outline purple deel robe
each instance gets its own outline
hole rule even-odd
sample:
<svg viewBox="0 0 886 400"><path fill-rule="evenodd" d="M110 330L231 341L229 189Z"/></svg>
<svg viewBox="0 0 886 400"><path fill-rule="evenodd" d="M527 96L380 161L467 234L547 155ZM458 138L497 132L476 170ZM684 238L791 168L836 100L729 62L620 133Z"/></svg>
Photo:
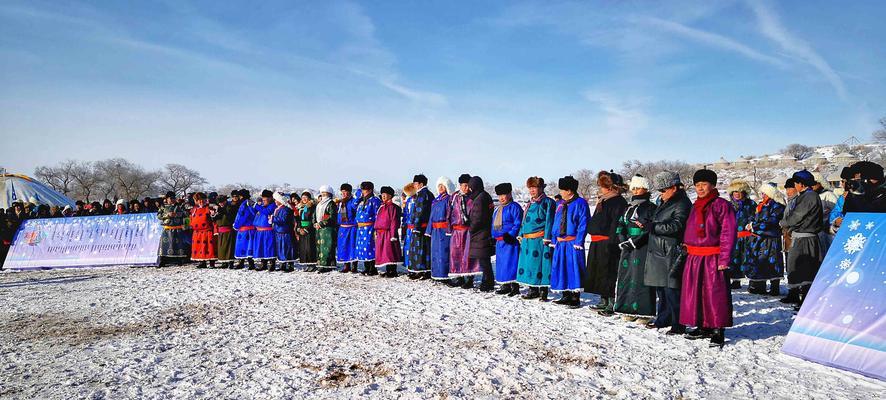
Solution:
<svg viewBox="0 0 886 400"><path fill-rule="evenodd" d="M402 254L402 250L399 241L392 241L393 238L398 238L400 226L401 211L399 207L391 201L386 202L388 203L383 203L378 209L374 226L376 235L375 242L376 256L376 266L380 267L390 265L395 265L403 261Z"/></svg>
<svg viewBox="0 0 886 400"><path fill-rule="evenodd" d="M455 278L465 276L472 276L482 274L479 263L476 259L471 262L469 258L470 240L469 222L467 222L468 215L463 212L461 204L464 202L464 210L470 211L472 201L460 192L458 192L451 197L450 205L451 209L449 216L450 229L452 234L450 244L450 255L449 278Z"/></svg>
<svg viewBox="0 0 886 400"><path fill-rule="evenodd" d="M704 223L705 236L700 238L697 231L699 214L694 208L690 210L683 242L688 246L711 247L719 247L719 254L708 256L688 255L683 273L679 323L686 325L707 328L725 328L733 325L731 293L727 271L718 271L718 265L728 266L736 237L736 219L734 209L728 201L719 197L710 204Z"/></svg>

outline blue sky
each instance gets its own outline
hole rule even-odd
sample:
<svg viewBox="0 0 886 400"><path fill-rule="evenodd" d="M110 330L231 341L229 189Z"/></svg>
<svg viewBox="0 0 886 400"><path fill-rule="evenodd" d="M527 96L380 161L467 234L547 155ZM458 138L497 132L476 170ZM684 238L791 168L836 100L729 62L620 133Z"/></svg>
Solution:
<svg viewBox="0 0 886 400"><path fill-rule="evenodd" d="M379 184L403 184L416 172L454 177L466 171L497 181L523 182L527 176L557 177L581 168L619 168L625 159L705 161L772 152L789 143L833 144L855 135L866 141L886 111L885 1L630 1L530 2L498 1L364 2L288 1L230 2L177 0L165 2L79 2L3 1L0 5L0 166L29 174L35 167L69 158L91 160L121 156L155 169L174 161L197 169L214 184L241 182L311 186L369 179Z"/></svg>

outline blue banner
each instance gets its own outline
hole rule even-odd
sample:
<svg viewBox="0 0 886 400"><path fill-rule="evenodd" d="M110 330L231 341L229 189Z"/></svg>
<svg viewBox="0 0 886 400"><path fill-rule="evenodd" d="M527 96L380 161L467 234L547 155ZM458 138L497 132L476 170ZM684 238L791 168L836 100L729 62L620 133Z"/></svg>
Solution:
<svg viewBox="0 0 886 400"><path fill-rule="evenodd" d="M886 257L886 214L862 213L851 213L846 215L803 304L786 338L782 351L792 355L823 364L856 372L881 379L886 379Z"/></svg>
<svg viewBox="0 0 886 400"><path fill-rule="evenodd" d="M154 213L137 214L41 219L33 219L25 221L17 233L3 268L20 270L35 269L122 265L140 265L157 264L158 252L162 229Z"/></svg>

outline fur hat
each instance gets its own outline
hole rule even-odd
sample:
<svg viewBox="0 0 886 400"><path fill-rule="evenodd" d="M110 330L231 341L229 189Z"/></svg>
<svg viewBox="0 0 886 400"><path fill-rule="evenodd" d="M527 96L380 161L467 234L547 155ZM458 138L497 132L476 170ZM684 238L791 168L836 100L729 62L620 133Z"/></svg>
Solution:
<svg viewBox="0 0 886 400"><path fill-rule="evenodd" d="M786 189L790 188L794 188L795 182L796 181L792 178L788 178L785 183L784 188Z"/></svg>
<svg viewBox="0 0 886 400"><path fill-rule="evenodd" d="M427 177L422 174L417 174L419 175L415 175L412 182L415 183L420 183L424 185L427 185L428 181Z"/></svg>
<svg viewBox="0 0 886 400"><path fill-rule="evenodd" d="M125 200L121 198L116 201L116 206L124 205L125 207L126 203Z"/></svg>
<svg viewBox="0 0 886 400"><path fill-rule="evenodd" d="M301 194L301 196L303 196L307 195L309 199L313 199L313 193L309 190L304 190Z"/></svg>
<svg viewBox="0 0 886 400"><path fill-rule="evenodd" d="M558 188L561 190L566 190L574 192L577 192L578 187L579 183L574 177L570 176L566 176L559 179L558 182Z"/></svg>
<svg viewBox="0 0 886 400"><path fill-rule="evenodd" d="M611 170L610 169L609 174L613 183L616 187L624 187L625 183L623 177L619 174L615 173Z"/></svg>
<svg viewBox="0 0 886 400"><path fill-rule="evenodd" d="M167 191L164 197L165 198L171 198L175 199L176 197L175 193L172 191Z"/></svg>
<svg viewBox="0 0 886 400"><path fill-rule="evenodd" d="M290 207L290 206L287 200L283 195L282 193L278 192L274 192L273 195L273 199L278 202L288 207Z"/></svg>
<svg viewBox="0 0 886 400"><path fill-rule="evenodd" d="M319 194L327 193L331 195L334 195L334 191L331 185L321 185L318 190Z"/></svg>
<svg viewBox="0 0 886 400"><path fill-rule="evenodd" d="M791 176L795 183L799 183L805 186L813 186L815 180L812 174L808 171L804 169L805 170L797 171Z"/></svg>
<svg viewBox="0 0 886 400"><path fill-rule="evenodd" d="M218 195L215 200L216 203L219 204L226 202L228 199L229 198L225 195Z"/></svg>
<svg viewBox="0 0 886 400"><path fill-rule="evenodd" d="M269 190L266 189L262 191L261 196L263 198L273 198L273 192Z"/></svg>
<svg viewBox="0 0 886 400"><path fill-rule="evenodd" d="M412 183L410 183L403 186L403 193L408 196L410 196L414 195L416 191Z"/></svg>
<svg viewBox="0 0 886 400"><path fill-rule="evenodd" d="M471 175L464 173L466 174L461 174L458 179L458 183L461 184L465 184L469 183L471 176Z"/></svg>
<svg viewBox="0 0 886 400"><path fill-rule="evenodd" d="M786 204L784 197L781 191L779 191L776 184L771 182L767 182L762 184L759 189L760 193L764 194L774 201L782 205Z"/></svg>
<svg viewBox="0 0 886 400"><path fill-rule="evenodd" d="M527 179L526 186L528 188L532 188L532 187L544 189L546 185L544 179L540 177L534 176Z"/></svg>
<svg viewBox="0 0 886 400"><path fill-rule="evenodd" d="M676 172L668 171L663 171L658 173L654 176L651 189L654 190L661 191L680 184L682 183L680 177Z"/></svg>
<svg viewBox="0 0 886 400"><path fill-rule="evenodd" d="M365 190L374 191L374 186L373 182L367 181L363 181L365 182L361 182L360 186L361 190Z"/></svg>
<svg viewBox="0 0 886 400"><path fill-rule="evenodd" d="M241 189L239 192L241 197L248 199L252 198L251 197L251 194L249 190L247 189Z"/></svg>
<svg viewBox="0 0 886 400"><path fill-rule="evenodd" d="M341 192L342 191L346 191L351 192L353 191L353 188L351 184L347 183L343 183L340 187Z"/></svg>
<svg viewBox="0 0 886 400"><path fill-rule="evenodd" d="M206 199L206 195L202 192L197 192L192 195L193 200L195 201L199 199L200 200Z"/></svg>
<svg viewBox="0 0 886 400"><path fill-rule="evenodd" d="M843 180L852 180L854 177L855 172L853 168L850 166L845 166L847 167L843 167L840 174L840 178Z"/></svg>
<svg viewBox="0 0 886 400"><path fill-rule="evenodd" d="M741 192L747 195L751 193L751 188L748 182L744 180L736 179L731 182L727 188L727 193Z"/></svg>
<svg viewBox="0 0 886 400"><path fill-rule="evenodd" d="M496 195L504 195L512 193L512 187L511 183L502 183L495 186L495 191Z"/></svg>
<svg viewBox="0 0 886 400"><path fill-rule="evenodd" d="M695 172L693 176L693 185L702 182L707 182L716 187L717 181L717 175L714 171L706 169L700 169Z"/></svg>
<svg viewBox="0 0 886 400"><path fill-rule="evenodd" d="M633 176L629 184L630 189L640 188L645 189L650 189L650 184L648 179L639 174Z"/></svg>
<svg viewBox="0 0 886 400"><path fill-rule="evenodd" d="M381 193L383 194L387 194L393 197L395 194L394 190L392 187L388 186L382 186L380 190Z"/></svg>
<svg viewBox="0 0 886 400"><path fill-rule="evenodd" d="M827 190L831 189L830 185L820 172L813 172L812 174L815 181L817 183L821 185L823 189Z"/></svg>
<svg viewBox="0 0 886 400"><path fill-rule="evenodd" d="M852 168L855 173L860 173L863 180L868 180L873 179L882 182L884 177L884 171L883 167L875 163L868 161L859 161L852 165Z"/></svg>
<svg viewBox="0 0 886 400"><path fill-rule="evenodd" d="M438 187L442 185L446 188L447 192L447 193L451 194L455 192L455 187L453 183L448 177L442 176L437 179L436 184Z"/></svg>

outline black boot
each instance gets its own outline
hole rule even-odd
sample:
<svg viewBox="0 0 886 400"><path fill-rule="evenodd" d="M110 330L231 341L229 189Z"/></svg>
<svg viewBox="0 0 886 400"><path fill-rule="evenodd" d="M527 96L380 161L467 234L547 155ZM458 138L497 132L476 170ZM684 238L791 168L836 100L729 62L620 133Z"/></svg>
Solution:
<svg viewBox="0 0 886 400"><path fill-rule="evenodd" d="M356 274L360 272L358 269L358 263L359 262L355 261L353 262L352 263L352 268L351 273ZM367 268L370 263L370 262L364 262L364 272L363 270L364 274Z"/></svg>
<svg viewBox="0 0 886 400"><path fill-rule="evenodd" d="M461 286L459 286L463 289L472 289L474 286L474 277L472 276L467 276L463 278L463 282Z"/></svg>
<svg viewBox="0 0 886 400"><path fill-rule="evenodd" d="M800 299L799 294L799 289L795 287L789 289L787 296L779 300L781 303L790 304L794 304L799 303Z"/></svg>
<svg viewBox="0 0 886 400"><path fill-rule="evenodd" d="M338 272L344 273L348 273L352 270L351 269L350 263L346 262L344 265L343 269Z"/></svg>
<svg viewBox="0 0 886 400"><path fill-rule="evenodd" d="M519 284L515 283L510 283L511 290L509 294L508 292L508 296L511 297L515 296L520 295L520 289Z"/></svg>
<svg viewBox="0 0 886 400"><path fill-rule="evenodd" d="M674 326L668 331L665 334L670 336L675 335L683 335L687 332L686 331L685 327L681 325L677 326Z"/></svg>
<svg viewBox="0 0 886 400"><path fill-rule="evenodd" d="M522 299L526 300L538 298L540 297L539 288L535 287L530 287L525 295L521 296Z"/></svg>
<svg viewBox="0 0 886 400"><path fill-rule="evenodd" d="M570 303L571 303L572 292L567 291L563 291L561 295L560 299L553 301L554 304L562 305L566 305Z"/></svg>
<svg viewBox="0 0 886 400"><path fill-rule="evenodd" d="M263 271L267 269L267 260L262 259L261 261L260 259L260 263L259 267L256 268L256 271Z"/></svg>
<svg viewBox="0 0 886 400"><path fill-rule="evenodd" d="M364 263L364 269L363 273L368 276L377 276L379 273L373 261L369 261Z"/></svg>
<svg viewBox="0 0 886 400"><path fill-rule="evenodd" d="M274 272L276 269L276 260L271 259L270 264L268 270L270 272Z"/></svg>
<svg viewBox="0 0 886 400"><path fill-rule="evenodd" d="M213 269L216 268L216 262L215 260L211 260L210 262L209 260L209 268Z"/></svg>
<svg viewBox="0 0 886 400"><path fill-rule="evenodd" d="M712 337L714 333L713 329L705 328L697 328L687 332L684 336L688 339L692 340L701 339L707 339Z"/></svg>
<svg viewBox="0 0 886 400"><path fill-rule="evenodd" d="M779 296L780 294L780 280L775 279L777 280L770 280L770 288L768 292L769 295L774 296Z"/></svg>
<svg viewBox="0 0 886 400"><path fill-rule="evenodd" d="M158 263L156 266L157 269L164 267L166 264L166 258L161 256L158 261Z"/></svg>
<svg viewBox="0 0 886 400"><path fill-rule="evenodd" d="M743 286L741 286L741 281L739 280L732 280L730 288L733 289L739 289Z"/></svg>
<svg viewBox="0 0 886 400"><path fill-rule="evenodd" d="M253 258L249 258L247 262L248 262L248 266L247 269L250 270L255 270L255 262Z"/></svg>
<svg viewBox="0 0 886 400"><path fill-rule="evenodd" d="M395 278L399 275L397 271L396 265L389 265L385 266L386 270L385 275L384 273L385 278Z"/></svg>
<svg viewBox="0 0 886 400"><path fill-rule="evenodd" d="M497 290L493 293L500 295L508 294L512 291L511 290L510 284L501 284L498 290Z"/></svg>
<svg viewBox="0 0 886 400"><path fill-rule="evenodd" d="M766 285L765 281L750 281L748 288L748 293L762 295L766 295Z"/></svg>
<svg viewBox="0 0 886 400"><path fill-rule="evenodd" d="M197 266L198 269L205 269L206 267L206 263L205 261L201 261Z"/></svg>
<svg viewBox="0 0 886 400"><path fill-rule="evenodd" d="M488 282L484 282L480 284L479 290L482 292L490 292L494 291L494 283Z"/></svg>
<svg viewBox="0 0 886 400"><path fill-rule="evenodd" d="M540 295L539 300L543 302L545 302L549 301L548 298L549 289L547 287L543 287L539 289Z"/></svg>
<svg viewBox="0 0 886 400"><path fill-rule="evenodd" d="M578 292L573 292L571 297L571 301L565 305L572 309L576 309L580 308L581 303L580 302L580 293Z"/></svg>
<svg viewBox="0 0 886 400"><path fill-rule="evenodd" d="M712 334L710 342L709 347L715 347L722 348L725 343L725 329L721 328L719 329L715 329Z"/></svg>
<svg viewBox="0 0 886 400"><path fill-rule="evenodd" d="M245 261L243 259L239 259L235 267L234 264L232 264L233 268L238 269L243 269Z"/></svg>
<svg viewBox="0 0 886 400"><path fill-rule="evenodd" d="M447 282L450 287L458 287L462 285L463 283L462 278L451 278L453 279L449 279L448 282Z"/></svg>

